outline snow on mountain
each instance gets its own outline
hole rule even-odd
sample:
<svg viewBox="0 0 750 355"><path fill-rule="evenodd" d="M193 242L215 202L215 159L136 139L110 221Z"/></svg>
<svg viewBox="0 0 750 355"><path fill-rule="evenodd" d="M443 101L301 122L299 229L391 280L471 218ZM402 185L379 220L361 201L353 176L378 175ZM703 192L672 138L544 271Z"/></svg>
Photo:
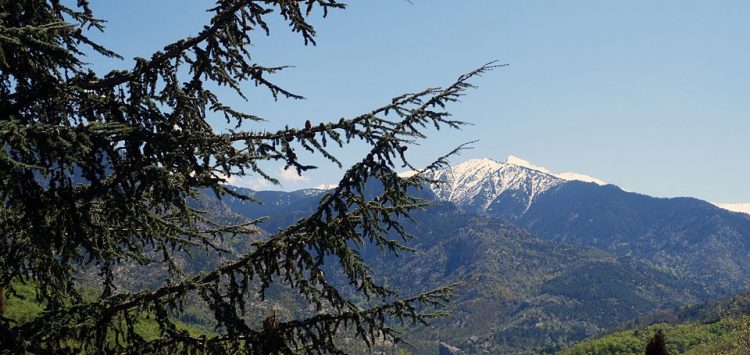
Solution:
<svg viewBox="0 0 750 355"><path fill-rule="evenodd" d="M565 172L559 173L552 174L562 179L569 181L576 181L589 182L594 183L601 186L607 185L607 183L603 180L586 175L572 172Z"/></svg>
<svg viewBox="0 0 750 355"><path fill-rule="evenodd" d="M606 185L605 181L577 173L566 173L556 174L543 167L537 166L525 160L511 155L503 163L487 158L471 159L435 172L431 178L442 182L432 185L431 189L440 200L452 202L459 206L483 211L496 201L500 203L512 203L519 208L519 213L524 213L538 196L567 181L576 180L595 183L601 185Z"/></svg>
<svg viewBox="0 0 750 355"><path fill-rule="evenodd" d="M506 163L521 166L543 172L544 173L550 174L564 180L571 181L577 181L590 182L595 183L601 186L608 184L603 180L586 175L578 173L573 172L553 173L549 169L535 165L527 161L509 154L506 160Z"/></svg>
<svg viewBox="0 0 750 355"><path fill-rule="evenodd" d="M488 158L472 159L436 172L433 178L442 182L430 186L433 191L441 200L453 202L460 206L473 206L479 209L485 209L494 201L505 192L521 194L528 207L535 197L564 182L564 180L538 170L519 165L498 162Z"/></svg>
<svg viewBox="0 0 750 355"><path fill-rule="evenodd" d="M720 208L734 212L738 212L748 214L750 214L750 203L719 203L711 202L711 203Z"/></svg>
<svg viewBox="0 0 750 355"><path fill-rule="evenodd" d="M551 174L551 172L547 169L543 167L540 167L531 163L530 162L512 155L509 155L506 159L506 163L509 164L520 166L535 170L540 171L544 173Z"/></svg>
<svg viewBox="0 0 750 355"><path fill-rule="evenodd" d="M339 186L335 184L322 184L315 186L314 189L323 190L330 190L334 189Z"/></svg>
<svg viewBox="0 0 750 355"><path fill-rule="evenodd" d="M419 171L410 170L408 171L406 171L398 173L397 175L402 178L408 178L417 174L418 172Z"/></svg>

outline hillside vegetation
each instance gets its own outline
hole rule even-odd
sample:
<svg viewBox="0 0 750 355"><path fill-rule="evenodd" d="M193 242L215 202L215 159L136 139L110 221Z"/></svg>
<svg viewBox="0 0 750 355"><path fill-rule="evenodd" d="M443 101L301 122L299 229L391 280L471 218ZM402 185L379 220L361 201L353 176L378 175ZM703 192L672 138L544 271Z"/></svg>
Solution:
<svg viewBox="0 0 750 355"><path fill-rule="evenodd" d="M634 329L620 331L598 338L576 344L562 353L569 355L620 354L642 354L647 341L659 328L665 332L667 349L673 354L734 354L741 355L750 354L750 294L744 294L735 297L705 304L682 307L672 311L655 314L630 322ZM671 323L657 323L646 326L641 325L654 319L664 319Z"/></svg>
<svg viewBox="0 0 750 355"><path fill-rule="evenodd" d="M406 228L417 236L408 245L417 249L417 253L403 253L398 259L392 256L382 257L380 248L364 245L360 251L367 262L373 269L382 271L385 283L408 296L447 282L464 282L457 296L451 303L452 316L436 321L432 329L408 329L408 339L414 347L406 346L407 350L417 353L435 354L441 341L469 353L512 353L526 351L549 353L558 351L573 342L611 331L617 325L660 309L670 309L682 304L703 302L713 297L700 284L667 268L658 268L647 262L588 247L543 240L500 219L463 212L450 203L441 203L415 215L416 222ZM270 214L273 218L260 226L270 231L281 227L305 211L322 191L304 190L290 193L268 192L255 195L264 205L252 205L230 200L226 203L234 212L251 219ZM331 280L341 279L338 274L330 273Z"/></svg>
<svg viewBox="0 0 750 355"><path fill-rule="evenodd" d="M24 323L31 319L35 316L44 311L44 305L37 301L33 287L27 284L15 283L13 287L15 291L6 301L6 307L4 316L14 322ZM157 321L152 318L146 317L142 317L135 325L135 329L137 334L147 340L157 339L161 336ZM176 319L175 323L178 329L186 331L192 336L210 335L215 333L210 327L202 326L197 323L183 322ZM87 301L91 301L95 299L95 290L90 288L85 288L82 292ZM114 341L113 335L109 341Z"/></svg>
<svg viewBox="0 0 750 355"><path fill-rule="evenodd" d="M692 322L678 325L660 324L655 324L645 328L617 332L603 337L578 344L564 351L563 354L572 355L617 354L642 354L646 343L654 334L657 329L662 329L665 333L667 347L672 354L693 354L697 355L712 354L730 354L745 355L750 353L750 316L724 318L717 322L705 324L698 322Z"/></svg>

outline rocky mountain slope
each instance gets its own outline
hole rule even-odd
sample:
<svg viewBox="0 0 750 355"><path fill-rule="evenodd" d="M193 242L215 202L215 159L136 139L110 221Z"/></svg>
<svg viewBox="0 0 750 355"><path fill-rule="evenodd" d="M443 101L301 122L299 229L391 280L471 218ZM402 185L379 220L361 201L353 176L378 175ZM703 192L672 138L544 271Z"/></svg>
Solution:
<svg viewBox="0 0 750 355"><path fill-rule="evenodd" d="M505 219L547 240L590 246L613 252L619 255L632 255L661 265L699 275L705 283L727 294L750 287L750 215L731 212L695 198L657 198L625 191L616 186L575 180L570 181L518 158L511 157L504 163L485 158L469 160L436 173L433 177L444 182L430 186L436 199L453 203L462 210ZM567 173L572 176L581 174Z"/></svg>
<svg viewBox="0 0 750 355"><path fill-rule="evenodd" d="M542 240L506 222L492 218L464 214L448 206L429 210L417 216L419 223L411 227L418 236L412 245L419 250L416 254L381 260L369 253L369 260L374 269L387 276L388 283L408 294L449 282L458 281L465 282L454 301L452 317L437 321L436 328L415 330L411 341L418 345L418 353L430 353L437 339L470 353L511 353L519 351L554 352L562 345L608 331L620 323L658 309L709 299L711 295L700 285L689 278L629 257L621 257L591 248Z"/></svg>
<svg viewBox="0 0 750 355"><path fill-rule="evenodd" d="M419 251L413 254L407 253L398 258L382 256L379 249L365 246L359 250L382 281L408 295L454 281L465 282L453 304L453 316L437 322L436 327L431 329L416 328L407 330L416 353L434 353L440 341L471 353L504 353L530 350L546 352L558 350L566 344L608 331L620 323L656 310L709 299L717 295L690 277L634 258L570 244L543 240L501 219L462 211L452 203L442 202L415 216L417 222L408 228L418 237L409 243ZM324 191L320 190L302 190L294 192L262 192L254 195L263 205L226 202L234 212L251 219L266 215L273 217L262 226L270 230L280 228L310 211Z"/></svg>
<svg viewBox="0 0 750 355"><path fill-rule="evenodd" d="M381 257L379 251L364 247L361 252L386 283L408 294L453 281L466 282L454 304L454 316L439 322L433 330L409 330L418 353L432 353L440 342L471 352L502 353L532 350L542 352L559 350L566 344L614 329L624 322L661 309L713 299L750 288L750 216L725 210L706 202L691 198L662 199L628 192L595 178L575 173L555 174L517 158L510 158L505 162L483 159L470 160L435 173L432 177L441 182L427 187L425 197L433 199L438 205L416 216L418 224L411 227L418 237L410 243L420 251L400 258ZM312 189L289 192L257 192L236 188L262 201L263 206L230 199L224 202L232 213L247 218L272 217L260 226L270 232L292 223L312 210L326 190Z"/></svg>

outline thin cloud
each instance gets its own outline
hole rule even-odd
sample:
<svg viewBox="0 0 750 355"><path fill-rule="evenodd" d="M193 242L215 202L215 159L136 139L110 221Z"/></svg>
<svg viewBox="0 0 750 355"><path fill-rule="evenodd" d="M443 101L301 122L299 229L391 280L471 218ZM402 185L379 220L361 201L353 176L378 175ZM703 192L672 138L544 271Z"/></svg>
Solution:
<svg viewBox="0 0 750 355"><path fill-rule="evenodd" d="M248 188L254 190L260 190L267 189L273 186L273 184L265 179L261 177L257 177L243 176L234 175L230 177L224 177L227 184L239 187Z"/></svg>
<svg viewBox="0 0 750 355"><path fill-rule="evenodd" d="M301 182L308 181L309 177L298 175L297 171L293 168L285 169L281 168L280 171L279 176L280 180L284 181L293 182Z"/></svg>

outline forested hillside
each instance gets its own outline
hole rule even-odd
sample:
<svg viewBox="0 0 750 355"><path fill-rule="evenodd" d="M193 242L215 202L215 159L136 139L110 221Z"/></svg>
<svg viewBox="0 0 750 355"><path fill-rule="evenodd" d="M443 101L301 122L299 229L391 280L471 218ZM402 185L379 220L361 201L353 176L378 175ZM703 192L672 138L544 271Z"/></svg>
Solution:
<svg viewBox="0 0 750 355"><path fill-rule="evenodd" d="M373 269L384 270L384 282L408 294L446 282L463 281L456 300L452 302L452 315L438 322L433 330L411 331L410 341L418 346L411 350L419 353L437 351L438 341L472 352L556 351L573 342L615 329L619 324L661 309L667 309L684 304L701 302L721 295L695 278L664 266L658 267L649 262L596 249L541 239L505 221L483 215L463 212L451 203L441 203L416 214L414 223L409 223L407 229L417 237L407 244L417 249L415 253L401 253L400 257L382 257L379 248L365 246L359 250ZM264 204L243 204L237 201L227 202L233 211L248 218L270 215L271 219L260 225L273 230L293 221L296 215L301 215L326 191L312 189L292 192L264 192L253 195Z"/></svg>
<svg viewBox="0 0 750 355"><path fill-rule="evenodd" d="M743 294L728 299L666 311L636 320L626 326L632 329L619 331L605 336L577 344L565 350L563 354L574 355L615 354L641 354L647 341L657 329L663 329L667 347L672 354L733 354L742 355L750 353L750 295ZM656 318L660 322L651 324Z"/></svg>

